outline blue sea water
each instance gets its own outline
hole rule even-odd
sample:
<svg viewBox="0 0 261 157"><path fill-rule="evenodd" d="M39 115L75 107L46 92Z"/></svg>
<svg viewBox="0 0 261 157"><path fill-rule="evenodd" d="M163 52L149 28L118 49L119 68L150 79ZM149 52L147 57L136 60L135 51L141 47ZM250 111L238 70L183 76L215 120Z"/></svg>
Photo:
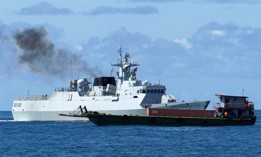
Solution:
<svg viewBox="0 0 261 157"><path fill-rule="evenodd" d="M261 121L259 117L261 117L261 110L255 112L257 116L257 121L255 125L251 126L197 127L169 127L147 126L97 126L90 122L16 122L12 121L12 116L11 112L0 112L0 156L34 156L36 157L43 156L129 156L192 156L217 157L230 156L236 156L254 157L261 156Z"/></svg>

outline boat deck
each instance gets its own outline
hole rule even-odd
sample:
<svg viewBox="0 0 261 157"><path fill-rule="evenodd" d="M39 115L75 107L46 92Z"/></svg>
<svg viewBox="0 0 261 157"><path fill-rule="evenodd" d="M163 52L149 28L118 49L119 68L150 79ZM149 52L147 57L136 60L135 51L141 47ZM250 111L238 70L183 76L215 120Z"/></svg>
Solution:
<svg viewBox="0 0 261 157"><path fill-rule="evenodd" d="M108 115L96 113L90 113L86 115L89 119L89 120L98 125L145 125L166 126L221 126L242 125L254 125L256 120L256 117L233 118L229 118L225 117L223 118L195 117L184 117L162 116L132 116L122 115L124 116L116 115Z"/></svg>

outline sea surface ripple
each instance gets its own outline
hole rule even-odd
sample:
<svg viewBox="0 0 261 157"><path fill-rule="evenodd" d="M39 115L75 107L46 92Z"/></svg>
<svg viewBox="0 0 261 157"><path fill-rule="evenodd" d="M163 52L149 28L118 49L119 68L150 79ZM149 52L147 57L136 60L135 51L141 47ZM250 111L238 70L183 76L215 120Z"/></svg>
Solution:
<svg viewBox="0 0 261 157"><path fill-rule="evenodd" d="M255 111L257 117L257 121L255 125L251 126L228 126L206 127L170 127L148 126L97 126L90 122L17 122L13 121L11 112L5 111L0 111L0 156L20 156L26 157L33 156L121 156L171 156L175 157L186 156L203 156L207 157L218 156L252 157L260 156L261 152L261 119L261 110Z"/></svg>

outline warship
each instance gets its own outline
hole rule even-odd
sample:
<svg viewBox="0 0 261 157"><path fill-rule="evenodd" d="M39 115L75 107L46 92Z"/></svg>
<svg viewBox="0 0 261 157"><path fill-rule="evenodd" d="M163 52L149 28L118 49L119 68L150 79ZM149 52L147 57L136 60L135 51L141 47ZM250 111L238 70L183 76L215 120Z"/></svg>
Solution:
<svg viewBox="0 0 261 157"><path fill-rule="evenodd" d="M135 61L130 59L130 55L122 52L122 48L118 49L119 57L118 61L111 65L119 68L117 75L117 80L111 76L95 77L92 84L89 78L83 78L76 80L69 80L69 88L61 88L54 91L52 95L28 96L17 97L13 102L12 111L14 121L85 121L87 118L79 117L73 117L59 116L59 114L71 114L79 108L79 106L85 106L87 110L116 115L137 115L142 116L146 115L147 108L175 108L182 109L205 110L207 107L210 101L187 101L177 102L175 97L172 95L166 94L166 87L161 84L154 84L147 81L142 81L137 79L137 67L140 65Z"/></svg>

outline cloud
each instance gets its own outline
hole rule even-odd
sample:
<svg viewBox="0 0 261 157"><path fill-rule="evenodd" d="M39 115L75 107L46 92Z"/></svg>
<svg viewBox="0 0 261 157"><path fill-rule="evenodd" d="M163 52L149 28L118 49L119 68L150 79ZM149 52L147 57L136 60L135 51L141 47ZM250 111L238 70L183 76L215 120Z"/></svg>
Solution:
<svg viewBox="0 0 261 157"><path fill-rule="evenodd" d="M81 45L72 45L73 48L78 51L82 51L83 49Z"/></svg>
<svg viewBox="0 0 261 157"><path fill-rule="evenodd" d="M154 14L158 13L158 10L156 8L149 6L143 6L131 8L132 7L125 7L121 8L117 7L101 6L98 7L86 14L91 15L95 15L112 14Z"/></svg>
<svg viewBox="0 0 261 157"><path fill-rule="evenodd" d="M103 6L99 6L87 13L82 13L82 15L89 15L93 16L95 15L114 14L155 14L159 13L158 9L154 7L150 6L146 6L128 7L119 7ZM40 2L42 3L39 3L30 7L25 7L21 9L18 13L22 15L51 15L70 14L75 14L74 12L67 8L58 8L49 3L45 2Z"/></svg>
<svg viewBox="0 0 261 157"><path fill-rule="evenodd" d="M192 77L197 78L207 77L224 78L261 79L261 74L258 69L261 65L259 58L261 58L261 49L259 41L261 41L261 28L243 27L235 25L231 23L227 24L210 23L201 27L189 38L183 38L171 40L161 39L151 40L150 37L138 32L130 32L125 28L115 31L105 38L92 37L87 43L82 45L83 51L96 52L87 56L88 60L93 60L93 64L95 64L94 60L98 60L103 61L103 65L108 65L117 58L116 49L121 45L126 52L130 53L133 58L140 62L143 70L139 75L144 77L161 76L175 78L179 77L184 78Z"/></svg>
<svg viewBox="0 0 261 157"><path fill-rule="evenodd" d="M214 30L210 33L213 35L219 37L221 37L225 35L225 32L222 30Z"/></svg>
<svg viewBox="0 0 261 157"><path fill-rule="evenodd" d="M230 78L242 78L261 79L261 74L259 68L261 64L259 60L261 57L261 49L260 45L261 37L261 28L245 27L239 26L232 23L222 24L214 22L201 26L191 37L183 38L177 38L175 37L171 40L160 38L152 40L152 38L140 32L132 32L123 27L123 28L114 31L104 38L92 37L84 43L70 44L66 44L62 46L54 42L58 39L48 34L44 36L44 41L51 42L57 46L49 50L56 56L59 54L61 47L68 52L65 62L70 62L69 57L75 55L82 54L80 58L83 61L87 61L90 67L101 66L104 71L111 71L110 64L118 58L117 51L118 47L122 46L124 51L130 53L132 57L138 61L141 65L142 69L138 75L146 79L148 77L158 76L176 78L201 77ZM15 29L8 30L14 26L0 27L0 49L2 53L0 55L3 58L15 58L11 60L2 62L3 66L0 70L4 72L4 67L17 65L23 67L18 61L20 55L26 54L13 45L16 43L9 37ZM26 65L30 68L29 64L23 63L22 65ZM44 27L48 29L48 33L51 27ZM19 31L24 30L23 26ZM35 63L38 65L39 60ZM41 52L39 57L42 57ZM77 52L75 53L69 53L70 52ZM44 60L47 60L44 56ZM57 57L51 57L55 59Z"/></svg>
<svg viewBox="0 0 261 157"><path fill-rule="evenodd" d="M261 49L258 45L258 40L261 40L261 29L254 28L250 27L242 27L232 24L228 24L210 23L204 26L203 26L192 36L190 40L194 46L191 52L198 56L201 56L201 61L205 60L210 63L208 66L211 71L216 75L224 76L234 78L234 77L247 78L245 77L254 78L261 78L261 73L256 72L257 68L260 64L257 58L261 57L260 51ZM222 38L213 36L213 30L223 30L225 32L226 38ZM241 75L246 74L243 76Z"/></svg>
<svg viewBox="0 0 261 157"><path fill-rule="evenodd" d="M24 15L51 15L68 14L72 14L74 13L70 10L66 8L58 8L54 6L49 3L45 2L40 2L42 3L39 3L30 7L26 7L21 9L18 13Z"/></svg>
<svg viewBox="0 0 261 157"><path fill-rule="evenodd" d="M201 2L216 3L249 3L247 4L252 3L260 3L260 1L258 0L193 0L191 1L197 2Z"/></svg>
<svg viewBox="0 0 261 157"><path fill-rule="evenodd" d="M158 3L164 3L171 2L169 3L173 2L171 3L180 2L189 2L200 3L198 2L205 3L246 3L251 4L260 3L260 1L258 0L159 0L161 1L157 0L131 0L129 1L136 2L149 2L149 3L153 2Z"/></svg>
<svg viewBox="0 0 261 157"><path fill-rule="evenodd" d="M191 47L193 46L191 42L190 42L185 38L181 38L179 39L174 39L174 42L179 44L186 48L187 49L193 48Z"/></svg>

